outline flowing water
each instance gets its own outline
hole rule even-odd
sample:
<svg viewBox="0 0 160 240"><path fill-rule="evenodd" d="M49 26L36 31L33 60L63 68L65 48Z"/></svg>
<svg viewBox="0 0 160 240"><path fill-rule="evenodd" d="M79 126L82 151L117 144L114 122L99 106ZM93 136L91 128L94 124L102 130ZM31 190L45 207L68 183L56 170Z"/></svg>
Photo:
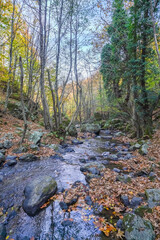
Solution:
<svg viewBox="0 0 160 240"><path fill-rule="evenodd" d="M108 158L101 154L108 151L112 153L116 153L116 147L122 148L123 146L121 143L111 140L107 131L101 131L100 136L92 139L85 139L83 144L70 146L75 151L62 154L63 158L61 159L52 158L42 159L38 161L30 162L18 162L16 166L10 167L4 166L0 171L0 175L3 175L3 182L0 183L0 208L3 208L3 215L0 219L6 226L9 239L22 240L27 240L33 237L38 240L91 240L99 240L108 239L94 224L94 218L89 219L88 221L84 221L84 217L87 217L95 213L94 209L84 209L80 207L73 211L64 213L61 209L59 203L57 200L50 204L46 209L42 210L39 214L34 217L29 217L23 210L21 206L24 199L23 191L27 183L36 177L45 175L53 177L57 182L58 186L58 190L69 188L71 184L77 181L81 181L83 184L87 184L85 180L85 175L80 171L80 167L84 165L81 160L88 161L89 156L96 156L96 161L105 164L106 167L113 168L118 166L107 162ZM67 225L63 224L64 219L69 219L75 219ZM107 211L106 214L106 219L107 217Z"/></svg>

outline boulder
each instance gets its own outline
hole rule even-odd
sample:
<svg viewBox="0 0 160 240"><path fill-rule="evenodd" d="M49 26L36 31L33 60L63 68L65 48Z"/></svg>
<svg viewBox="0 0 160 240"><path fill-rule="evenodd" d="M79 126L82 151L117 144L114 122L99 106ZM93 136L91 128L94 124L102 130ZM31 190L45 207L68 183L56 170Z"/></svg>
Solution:
<svg viewBox="0 0 160 240"><path fill-rule="evenodd" d="M19 158L20 161L26 162L30 162L38 160L38 157L32 154L27 154L23 155L20 157Z"/></svg>
<svg viewBox="0 0 160 240"><path fill-rule="evenodd" d="M10 141L6 140L3 145L4 145L4 148L7 149L11 148L13 145L12 141Z"/></svg>
<svg viewBox="0 0 160 240"><path fill-rule="evenodd" d="M8 105L8 109L9 111L12 115L13 116L21 120L23 120L23 116L21 104L20 102L15 102L17 103L13 102L15 103L11 102L9 102ZM29 114L29 111L25 105L25 113L28 114Z"/></svg>
<svg viewBox="0 0 160 240"><path fill-rule="evenodd" d="M139 151L141 155L147 155L148 154L148 150L149 146L147 143L144 143Z"/></svg>
<svg viewBox="0 0 160 240"><path fill-rule="evenodd" d="M55 180L52 177L48 176L41 176L43 177L38 177L31 182L25 187L24 191L25 199L22 206L23 206L24 211L30 216L34 216L39 211L41 206L51 197L55 194L57 188L57 184Z"/></svg>
<svg viewBox="0 0 160 240"><path fill-rule="evenodd" d="M40 144L41 139L43 135L43 133L39 131L35 131L31 132L31 134L29 138L29 140L35 144L36 145Z"/></svg>
<svg viewBox="0 0 160 240"><path fill-rule="evenodd" d="M147 189L145 192L147 197L148 203L149 208L152 208L156 206L160 205L160 189Z"/></svg>
<svg viewBox="0 0 160 240"><path fill-rule="evenodd" d="M99 134L101 128L99 124L92 124L86 123L88 124L83 124L81 128L82 133L83 132L87 132L92 133Z"/></svg>
<svg viewBox="0 0 160 240"><path fill-rule="evenodd" d="M155 233L154 233L152 225L150 221L145 220L139 216L134 214L126 214L123 219L123 227L125 231L125 236L126 240L144 240L142 239L149 240L154 240L155 238Z"/></svg>

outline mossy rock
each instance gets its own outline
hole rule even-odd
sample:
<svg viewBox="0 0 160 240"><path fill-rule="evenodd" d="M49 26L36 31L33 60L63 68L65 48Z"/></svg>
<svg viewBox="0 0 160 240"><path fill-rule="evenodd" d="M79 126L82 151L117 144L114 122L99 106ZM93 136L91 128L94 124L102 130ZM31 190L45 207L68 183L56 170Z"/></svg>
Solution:
<svg viewBox="0 0 160 240"><path fill-rule="evenodd" d="M26 186L24 191L25 197L25 199L23 203L23 208L26 213L30 216L34 216L35 215L39 212L42 205L51 197L55 194L57 188L57 184L55 180L52 177L48 176L39 176L31 182Z"/></svg>
<svg viewBox="0 0 160 240"><path fill-rule="evenodd" d="M154 240L155 238L155 233L154 233L152 225L150 221L145 220L139 216L135 214L133 214L129 213L131 214L126 214L123 219L123 227L125 231L125 236L126 240L144 240L142 239L149 240Z"/></svg>

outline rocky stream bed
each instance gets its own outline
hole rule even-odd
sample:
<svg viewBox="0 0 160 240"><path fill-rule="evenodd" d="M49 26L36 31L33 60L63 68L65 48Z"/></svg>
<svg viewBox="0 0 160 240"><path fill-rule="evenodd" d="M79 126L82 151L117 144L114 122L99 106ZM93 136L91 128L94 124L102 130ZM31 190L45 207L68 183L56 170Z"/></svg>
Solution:
<svg viewBox="0 0 160 240"><path fill-rule="evenodd" d="M94 223L97 216L109 220L112 212L106 210L100 205L94 204L89 196L84 197L88 207L78 206L71 211L67 211L69 205L73 205L78 199L73 199L68 205L61 200L55 199L45 208L38 212L40 206L45 203L46 199L51 197L55 192L57 186L57 193L63 192L67 189L80 185L86 193L89 191L89 183L92 178L99 178L103 176L102 169L108 168L117 173L117 181L129 182L132 177L134 177L132 173L125 174L126 169L120 164L116 164L119 159L126 161L133 157L129 143L122 143L112 139L115 133L108 131L101 131L100 135L92 139L85 139L81 142L75 140L72 145L63 144L58 150L56 155L48 158L39 159L33 158L32 161L23 161L24 159L19 160L14 164L6 164L0 170L0 222L0 240L8 239L23 240L28 240L32 239L41 240L90 240L119 239L115 235L107 237ZM126 195L121 197L124 205L129 205L132 209L131 213L124 217L125 222L115 216L112 220L112 224L120 229L123 227L125 231L125 236L120 239L134 240L151 240L156 238L150 222L145 220L138 215L135 215L135 210L141 203L143 199L134 195L130 202ZM152 198L149 204L160 201L160 192L156 192L153 198L153 193L148 193Z"/></svg>

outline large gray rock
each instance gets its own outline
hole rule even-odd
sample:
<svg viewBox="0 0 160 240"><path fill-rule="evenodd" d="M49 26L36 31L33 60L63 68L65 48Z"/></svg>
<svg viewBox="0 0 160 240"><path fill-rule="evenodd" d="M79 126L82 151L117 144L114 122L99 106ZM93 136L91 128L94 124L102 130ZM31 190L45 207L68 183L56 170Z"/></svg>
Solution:
<svg viewBox="0 0 160 240"><path fill-rule="evenodd" d="M7 149L11 148L13 145L12 141L6 140L3 145L4 145L4 148Z"/></svg>
<svg viewBox="0 0 160 240"><path fill-rule="evenodd" d="M152 208L156 206L160 205L160 189L148 189L144 192L146 192L146 194L148 201L148 205L151 209Z"/></svg>
<svg viewBox="0 0 160 240"><path fill-rule="evenodd" d="M31 132L31 136L30 134L29 140L33 142L33 143L37 145L38 144L39 144L43 135L43 132L38 131L35 131Z"/></svg>
<svg viewBox="0 0 160 240"><path fill-rule="evenodd" d="M52 177L48 176L43 176L35 179L26 186L24 191L25 197L25 199L22 206L23 206L24 211L29 215L32 216L36 215L42 205L51 197L55 194L57 188L57 184L55 180Z"/></svg>
<svg viewBox="0 0 160 240"><path fill-rule="evenodd" d="M145 220L139 216L134 214L126 214L123 219L123 227L125 230L125 236L126 240L154 240L155 238L155 233L154 233L152 225L150 221Z"/></svg>
<svg viewBox="0 0 160 240"><path fill-rule="evenodd" d="M83 132L87 132L92 133L99 134L101 128L99 124L92 124L86 123L88 124L83 124L81 128L82 133Z"/></svg>
<svg viewBox="0 0 160 240"><path fill-rule="evenodd" d="M139 154L146 155L148 154L148 149L149 147L148 143L144 143L139 151L141 153Z"/></svg>

